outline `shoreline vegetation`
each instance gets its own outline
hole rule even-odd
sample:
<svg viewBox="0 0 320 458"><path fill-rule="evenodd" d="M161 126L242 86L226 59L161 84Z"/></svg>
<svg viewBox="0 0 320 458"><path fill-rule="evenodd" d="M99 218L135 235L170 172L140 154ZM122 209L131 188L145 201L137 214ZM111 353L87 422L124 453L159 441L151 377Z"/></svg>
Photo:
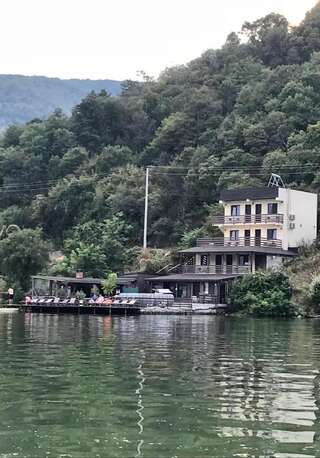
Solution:
<svg viewBox="0 0 320 458"><path fill-rule="evenodd" d="M315 242L313 245L301 247L296 258L286 262L280 270L269 270L247 275L235 281L231 296L231 312L254 316L275 317L307 317L305 318L318 317L320 314L320 251L319 242Z"/></svg>
<svg viewBox="0 0 320 458"><path fill-rule="evenodd" d="M156 272L170 264L170 253L178 247L189 246L200 236L216 236L220 231L212 225L212 216L219 214L218 196L222 189L266 184L271 172L280 173L287 187L320 193L320 2L297 27L290 27L285 17L273 13L243 26L241 33L230 33L221 49L207 51L188 64L165 69L156 81L144 74L144 81L125 81L120 96L114 98L105 91L89 93L66 117L59 108L46 119L33 119L23 125L12 125L4 131L0 140L0 228L18 226L20 230L0 231L0 273L4 287L13 287L16 300L20 300L30 287L30 275L42 273L71 276L80 271L91 277L107 278L108 273L141 270ZM275 277L248 277L236 286L243 296L237 298L236 307L261 313L257 299L263 303L270 314L297 314L317 313L320 300L318 270L319 247L302 250L300 256ZM145 170L146 166L155 166L150 172L148 246L154 247L146 251L142 250ZM271 284L272 294L264 296L262 284ZM251 294L244 293L250 284Z"/></svg>

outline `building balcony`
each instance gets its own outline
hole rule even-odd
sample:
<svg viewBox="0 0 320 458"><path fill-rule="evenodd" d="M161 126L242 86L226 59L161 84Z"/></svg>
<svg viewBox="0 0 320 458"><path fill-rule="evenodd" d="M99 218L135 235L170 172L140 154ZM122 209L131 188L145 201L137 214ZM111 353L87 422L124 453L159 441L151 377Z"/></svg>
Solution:
<svg viewBox="0 0 320 458"><path fill-rule="evenodd" d="M180 269L180 273L191 274L216 274L221 275L226 274L244 274L252 272L252 266L250 265L241 266L237 265L206 265L208 266L202 265L183 265Z"/></svg>
<svg viewBox="0 0 320 458"><path fill-rule="evenodd" d="M270 240L266 238L254 237L238 237L240 238L230 240L229 238L225 238L221 237L222 238L215 238L211 239L207 238L202 238L197 240L197 247L215 246L216 247L256 247L275 248L282 249L282 240L274 239Z"/></svg>
<svg viewBox="0 0 320 458"><path fill-rule="evenodd" d="M223 225L256 224L283 224L284 218L283 214L262 214L258 215L250 215L228 216L217 216L213 218L213 225Z"/></svg>

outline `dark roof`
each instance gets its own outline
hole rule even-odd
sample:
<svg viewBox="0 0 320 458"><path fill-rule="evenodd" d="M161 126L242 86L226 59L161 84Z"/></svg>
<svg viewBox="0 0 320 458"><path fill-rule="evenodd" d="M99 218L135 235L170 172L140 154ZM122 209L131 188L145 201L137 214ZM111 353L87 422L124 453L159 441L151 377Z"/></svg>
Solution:
<svg viewBox="0 0 320 458"><path fill-rule="evenodd" d="M83 278L68 277L60 276L35 275L31 277L34 279L39 279L43 280L60 282L65 283L91 284L101 284L105 279L87 277ZM151 276L151 274L144 273L138 272L132 272L117 276L117 285L123 285L130 284L138 280L140 277L143 278L146 276Z"/></svg>
<svg viewBox="0 0 320 458"><path fill-rule="evenodd" d="M147 278L147 280L152 282L161 281L183 281L187 282L192 281L192 282L197 281L218 281L232 279L233 279L239 276L237 275L226 275L206 274L173 274L171 275L163 276Z"/></svg>
<svg viewBox="0 0 320 458"><path fill-rule="evenodd" d="M34 275L36 276L32 276L33 279L38 279L52 281L70 283L78 283L87 284L85 283L92 284L101 284L103 280L104 279L94 278L88 278L90 277L82 278L56 276Z"/></svg>
<svg viewBox="0 0 320 458"><path fill-rule="evenodd" d="M258 253L270 255L287 256L289 257L296 256L296 253L292 251L289 251L278 248L258 247L248 246L238 247L240 246L235 247L229 246L218 246L206 245L208 246L194 247L188 249L182 250L181 249L180 253L191 253L189 254L203 253Z"/></svg>
<svg viewBox="0 0 320 458"><path fill-rule="evenodd" d="M145 277L149 277L153 275L152 274L144 272L129 272L118 276L117 280L117 284L120 285L125 285L140 281L138 280L140 280L144 281Z"/></svg>
<svg viewBox="0 0 320 458"><path fill-rule="evenodd" d="M254 200L267 199L274 198L278 197L278 192L279 188L275 187L250 187L244 188L232 189L221 191L220 196L220 200L225 201L242 201L247 199Z"/></svg>

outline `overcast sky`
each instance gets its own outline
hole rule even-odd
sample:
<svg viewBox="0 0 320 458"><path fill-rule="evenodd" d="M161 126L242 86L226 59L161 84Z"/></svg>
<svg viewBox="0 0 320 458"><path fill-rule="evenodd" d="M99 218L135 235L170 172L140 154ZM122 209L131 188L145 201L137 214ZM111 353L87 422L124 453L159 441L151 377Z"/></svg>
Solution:
<svg viewBox="0 0 320 458"><path fill-rule="evenodd" d="M55 76L65 78L104 78L119 79L136 78L137 71L144 70L148 75L156 76L167 66L185 63L198 56L207 49L220 47L224 42L227 35L232 31L239 31L243 22L247 20L251 21L271 12L281 13L287 17L291 24L297 24L304 16L306 12L316 4L316 0L140 0L1 0L0 6L1 20L0 34L1 46L0 73Z"/></svg>

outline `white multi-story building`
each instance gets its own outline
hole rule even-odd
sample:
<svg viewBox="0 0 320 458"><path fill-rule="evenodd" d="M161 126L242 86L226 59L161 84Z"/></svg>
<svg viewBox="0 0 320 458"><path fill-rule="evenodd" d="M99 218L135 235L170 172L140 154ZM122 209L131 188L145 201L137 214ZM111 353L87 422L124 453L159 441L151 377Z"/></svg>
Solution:
<svg viewBox="0 0 320 458"><path fill-rule="evenodd" d="M180 273L152 279L153 285L174 289L177 297L190 298L194 296L211 297L218 302L223 302L227 293L229 283L237 276L263 269L279 267L283 259L295 255L298 247L304 244L311 244L317 237L317 194L277 187L251 187L222 191L220 201L224 208L224 215L215 217L213 225L218 226L222 234L220 238L206 239L199 239L196 247L181 251L182 261L180 268Z"/></svg>

